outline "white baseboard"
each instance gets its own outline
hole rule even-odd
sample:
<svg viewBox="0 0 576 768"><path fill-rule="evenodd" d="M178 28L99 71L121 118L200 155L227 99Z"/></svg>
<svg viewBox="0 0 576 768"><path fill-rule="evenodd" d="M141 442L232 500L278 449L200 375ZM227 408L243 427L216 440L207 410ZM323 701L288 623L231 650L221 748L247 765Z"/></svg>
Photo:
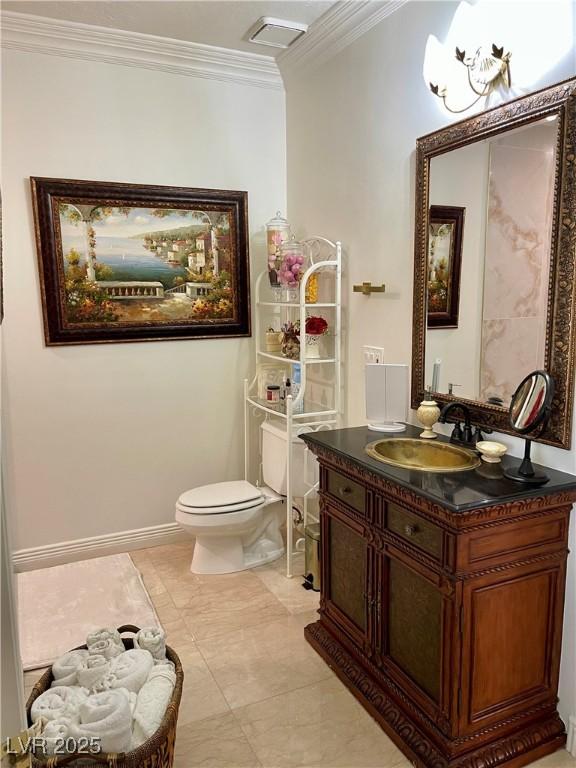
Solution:
<svg viewBox="0 0 576 768"><path fill-rule="evenodd" d="M572 715L568 718L567 731L567 738L566 749L572 756L576 758L576 715Z"/></svg>
<svg viewBox="0 0 576 768"><path fill-rule="evenodd" d="M13 551L12 560L15 570L19 572L38 569L89 558L103 556L131 550L172 543L186 539L186 535L176 522L104 535Z"/></svg>

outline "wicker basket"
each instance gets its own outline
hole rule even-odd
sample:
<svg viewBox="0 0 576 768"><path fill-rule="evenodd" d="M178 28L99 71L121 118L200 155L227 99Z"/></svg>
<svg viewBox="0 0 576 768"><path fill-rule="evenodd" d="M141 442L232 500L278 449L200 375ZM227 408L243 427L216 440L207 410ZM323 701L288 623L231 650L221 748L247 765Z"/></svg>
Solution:
<svg viewBox="0 0 576 768"><path fill-rule="evenodd" d="M163 721L155 734L137 749L124 753L115 753L92 755L74 753L69 755L54 756L44 759L32 756L31 763L32 768L56 768L61 766L76 765L85 767L106 765L112 768L172 768L174 759L174 750L178 713L183 688L183 671L178 655L168 646L166 652L167 658L175 664L176 682L172 698L167 708ZM31 725L30 713L32 704L39 695L49 689L53 680L50 668L37 682L31 693L26 706L28 721ZM132 625L125 625L118 628L119 633L136 633L140 630ZM133 647L133 638L122 638L127 651ZM85 645L79 647L86 649Z"/></svg>

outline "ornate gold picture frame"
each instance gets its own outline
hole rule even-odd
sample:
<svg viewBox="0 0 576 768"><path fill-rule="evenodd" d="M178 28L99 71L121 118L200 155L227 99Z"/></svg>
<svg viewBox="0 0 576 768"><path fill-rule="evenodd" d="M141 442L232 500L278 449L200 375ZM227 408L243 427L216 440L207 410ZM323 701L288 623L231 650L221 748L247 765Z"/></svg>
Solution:
<svg viewBox="0 0 576 768"><path fill-rule="evenodd" d="M533 439L569 450L571 443L575 375L576 309L576 77L454 124L418 139L416 147L416 197L412 363L412 407L417 408L425 394L425 353L427 316L429 209L429 185L430 163L434 157L466 145L551 116L557 119L556 171L550 261L550 273L546 330L545 369L553 378L556 386L551 417L544 431ZM436 392L433 397L442 405L455 400L464 401L471 412L472 422L505 433L510 431L507 408Z"/></svg>
<svg viewBox="0 0 576 768"><path fill-rule="evenodd" d="M239 191L197 189L33 177L31 180L44 317L46 345L82 344L250 336L250 311L247 192Z"/></svg>

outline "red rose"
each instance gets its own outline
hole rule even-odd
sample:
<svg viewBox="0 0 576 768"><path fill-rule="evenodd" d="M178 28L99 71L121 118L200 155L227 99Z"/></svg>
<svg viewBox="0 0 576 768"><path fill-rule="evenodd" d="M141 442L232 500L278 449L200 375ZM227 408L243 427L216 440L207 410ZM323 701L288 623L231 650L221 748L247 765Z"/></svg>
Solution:
<svg viewBox="0 0 576 768"><path fill-rule="evenodd" d="M307 334L312 335L322 335L327 331L328 325L327 321L321 317L310 316L306 318L305 330Z"/></svg>

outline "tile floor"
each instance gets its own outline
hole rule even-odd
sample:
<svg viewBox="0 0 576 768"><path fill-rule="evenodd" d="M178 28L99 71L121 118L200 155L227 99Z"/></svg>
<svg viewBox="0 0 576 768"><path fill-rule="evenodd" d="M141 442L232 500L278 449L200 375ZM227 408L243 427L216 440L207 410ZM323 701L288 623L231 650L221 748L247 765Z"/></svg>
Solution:
<svg viewBox="0 0 576 768"><path fill-rule="evenodd" d="M411 765L303 639L303 627L316 618L318 594L304 590L298 577L288 581L283 575L283 560L245 573L205 577L190 574L191 542L184 543L131 552L132 559L141 572L172 647L178 652L185 670L185 684L179 716L175 768L280 768L287 766L338 768L407 768ZM576 768L576 762L564 749L536 763L537 768ZM40 673L32 672L24 675L28 693Z"/></svg>

